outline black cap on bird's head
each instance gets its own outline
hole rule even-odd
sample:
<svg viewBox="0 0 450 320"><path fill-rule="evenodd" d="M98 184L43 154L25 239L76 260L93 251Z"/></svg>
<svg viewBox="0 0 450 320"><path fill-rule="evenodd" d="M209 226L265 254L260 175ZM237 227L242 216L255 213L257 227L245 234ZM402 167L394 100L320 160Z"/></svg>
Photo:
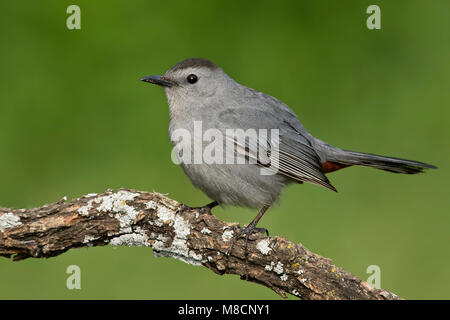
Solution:
<svg viewBox="0 0 450 320"><path fill-rule="evenodd" d="M140 80L142 81L159 85L165 87L169 87L178 86L178 83L173 79L166 76L186 69L205 68L212 70L218 69L219 68L216 64L209 60L201 58L189 58L178 63L168 70L164 76L154 75L145 77ZM194 73L187 78L188 82L192 84L197 81L197 77Z"/></svg>

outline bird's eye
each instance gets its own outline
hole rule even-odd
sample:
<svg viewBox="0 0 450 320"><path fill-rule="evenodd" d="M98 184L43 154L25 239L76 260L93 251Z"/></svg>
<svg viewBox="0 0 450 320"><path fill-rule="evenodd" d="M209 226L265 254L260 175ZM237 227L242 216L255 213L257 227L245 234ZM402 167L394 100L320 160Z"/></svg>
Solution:
<svg viewBox="0 0 450 320"><path fill-rule="evenodd" d="M198 77L194 74L190 74L189 76L188 74L187 81L191 84L193 84L197 82L198 81Z"/></svg>

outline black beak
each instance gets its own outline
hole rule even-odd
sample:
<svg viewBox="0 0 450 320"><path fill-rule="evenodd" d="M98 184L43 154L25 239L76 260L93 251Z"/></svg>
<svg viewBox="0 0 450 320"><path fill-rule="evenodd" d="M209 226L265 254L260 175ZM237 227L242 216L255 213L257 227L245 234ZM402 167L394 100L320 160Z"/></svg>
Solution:
<svg viewBox="0 0 450 320"><path fill-rule="evenodd" d="M158 75L154 75L152 76L148 76L141 79L139 80L146 82L159 85L159 86L168 87L177 86L177 84L176 82Z"/></svg>

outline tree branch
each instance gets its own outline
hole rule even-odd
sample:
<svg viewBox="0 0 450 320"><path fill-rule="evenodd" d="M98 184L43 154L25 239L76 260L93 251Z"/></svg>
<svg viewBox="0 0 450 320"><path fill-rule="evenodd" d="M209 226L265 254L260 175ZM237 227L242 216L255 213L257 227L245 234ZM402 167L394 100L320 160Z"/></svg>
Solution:
<svg viewBox="0 0 450 320"><path fill-rule="evenodd" d="M121 189L117 193L110 189L101 194L89 194L81 198L66 202L65 198L53 204L29 210L24 209L16 210L0 207L0 255L8 258L12 256L14 261L21 260L29 257L46 258L58 255L72 248L110 244L119 246L151 246L155 255L175 258L190 264L206 267L217 274L235 274L246 280L258 283L272 289L284 298L287 292L303 299L399 299L396 295L384 290L375 290L353 275L336 266L328 259L311 252L300 244L296 244L280 237L267 237L260 234L253 234L249 239L246 252L244 246L244 239L238 239L230 255L225 254L238 227L236 223L222 222L214 216L199 209L189 208L161 194Z"/></svg>

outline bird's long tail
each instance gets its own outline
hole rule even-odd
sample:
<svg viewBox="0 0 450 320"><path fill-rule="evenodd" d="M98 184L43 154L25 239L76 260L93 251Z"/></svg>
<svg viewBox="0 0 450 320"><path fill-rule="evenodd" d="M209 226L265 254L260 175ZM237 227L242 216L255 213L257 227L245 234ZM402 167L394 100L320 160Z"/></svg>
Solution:
<svg viewBox="0 0 450 320"><path fill-rule="evenodd" d="M332 162L345 166L357 165L362 166L371 167L395 173L412 174L423 172L423 170L429 168L436 169L437 167L426 163L415 161L392 157L382 156L374 154L364 153L345 150L340 150L339 154L334 154Z"/></svg>

